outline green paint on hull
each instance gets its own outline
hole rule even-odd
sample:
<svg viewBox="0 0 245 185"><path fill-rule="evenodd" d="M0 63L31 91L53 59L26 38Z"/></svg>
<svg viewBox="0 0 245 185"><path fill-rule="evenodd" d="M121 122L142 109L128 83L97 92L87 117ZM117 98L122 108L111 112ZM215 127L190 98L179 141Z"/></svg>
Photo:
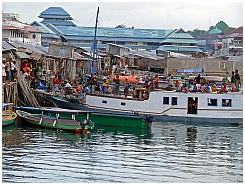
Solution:
<svg viewBox="0 0 245 185"><path fill-rule="evenodd" d="M15 117L14 119L8 120L6 120L2 121L2 126L6 126L11 124L15 121Z"/></svg>
<svg viewBox="0 0 245 185"><path fill-rule="evenodd" d="M106 114L100 113L91 113L90 115L90 119L94 122L95 126L98 125L109 126L114 127L118 127L137 128L147 128L147 124L146 123L141 116L137 116L124 114L119 115L115 114L111 114L107 113ZM85 114L77 114L76 116L76 120L79 121L87 119ZM27 112L34 114L39 114L42 112L39 110L24 110ZM55 117L57 115L54 113L48 113L44 111L43 114ZM60 117L64 117L69 118L71 117L71 115L65 114L60 114Z"/></svg>
<svg viewBox="0 0 245 185"><path fill-rule="evenodd" d="M81 130L82 131L84 129L86 130L90 128L90 126L86 125L85 128L84 127L83 129L81 125L66 125L56 124L54 127L52 123L44 122L43 121L40 125L39 122L39 121L30 120L21 118L23 120L28 123L39 126L49 128L62 130L75 131Z"/></svg>
<svg viewBox="0 0 245 185"><path fill-rule="evenodd" d="M142 128L147 128L147 126L146 124L141 117L132 116L128 116L107 114L102 114L92 113L90 117L94 122L97 125L101 125L108 126L117 127Z"/></svg>

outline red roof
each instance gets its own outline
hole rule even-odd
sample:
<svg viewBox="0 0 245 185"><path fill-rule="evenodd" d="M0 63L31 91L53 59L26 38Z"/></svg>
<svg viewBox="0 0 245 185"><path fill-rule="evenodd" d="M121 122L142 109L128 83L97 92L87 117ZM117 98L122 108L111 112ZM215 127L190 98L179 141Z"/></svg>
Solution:
<svg viewBox="0 0 245 185"><path fill-rule="evenodd" d="M241 34L242 36L243 32L243 27L242 26L238 28L236 28L236 29L229 32L223 35L222 34L222 38L225 38L234 33L238 33L239 36Z"/></svg>
<svg viewBox="0 0 245 185"><path fill-rule="evenodd" d="M16 26L3 25L2 28L2 30L25 30L23 28L15 27Z"/></svg>
<svg viewBox="0 0 245 185"><path fill-rule="evenodd" d="M38 33L42 33L40 30L33 26L24 26L24 28L26 31Z"/></svg>

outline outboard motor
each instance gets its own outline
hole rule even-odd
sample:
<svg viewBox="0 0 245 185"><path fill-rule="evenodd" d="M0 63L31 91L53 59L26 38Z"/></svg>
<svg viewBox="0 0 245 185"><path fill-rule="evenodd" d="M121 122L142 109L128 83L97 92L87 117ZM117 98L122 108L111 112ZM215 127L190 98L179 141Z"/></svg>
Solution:
<svg viewBox="0 0 245 185"><path fill-rule="evenodd" d="M152 123L155 119L154 115L150 114L147 114L145 118L146 122L146 123L150 129Z"/></svg>
<svg viewBox="0 0 245 185"><path fill-rule="evenodd" d="M90 120L82 120L81 119L80 124L82 127L83 128L85 128L86 125L90 127L87 127L91 129L94 127L94 122L93 122Z"/></svg>

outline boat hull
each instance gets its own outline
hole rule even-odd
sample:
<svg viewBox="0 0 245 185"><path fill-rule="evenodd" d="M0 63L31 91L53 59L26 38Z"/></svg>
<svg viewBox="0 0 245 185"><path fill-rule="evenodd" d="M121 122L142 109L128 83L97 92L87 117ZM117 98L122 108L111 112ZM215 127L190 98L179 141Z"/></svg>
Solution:
<svg viewBox="0 0 245 185"><path fill-rule="evenodd" d="M110 112L106 113L92 112L90 115L91 121L92 119L96 126L97 125L107 126L116 127L120 127L139 128L143 128L143 129L147 128L151 126L151 123L146 123L142 117L142 116L130 114L123 113L119 114L117 111L117 114L111 114ZM42 110L38 108L28 107L14 107L17 109L21 110L34 114L41 114L42 112ZM76 120L79 121L86 119L86 115L82 114L77 114L76 116ZM43 111L43 114L46 115L55 117L55 114L53 113ZM60 114L61 117L69 118L69 115L67 114ZM51 109L53 108L48 108Z"/></svg>
<svg viewBox="0 0 245 185"><path fill-rule="evenodd" d="M64 117L57 119L56 117L39 114L32 114L24 111L18 110L16 110L17 115L18 115L21 120L21 121L38 126L55 129L63 130L80 133L87 133L87 132L90 127L89 125L81 125L81 123L75 120L67 118L62 118Z"/></svg>
<svg viewBox="0 0 245 185"><path fill-rule="evenodd" d="M243 121L243 104L242 106L243 94L241 93L229 93L223 94L201 93L193 93L171 92L159 92L151 92L149 99L145 100L137 100L130 98L116 98L112 96L99 95L95 95L87 94L85 100L86 104L75 103L53 97L49 98L56 106L65 108L74 109L88 110L94 112L98 112L118 114L124 113L125 114L129 113L133 111L138 112L141 114L151 114L155 116L155 121L177 121L186 122L209 123L232 123L236 124ZM198 99L198 105L195 113L189 113L189 103L188 101L193 98L194 99ZM231 105L225 106L221 105L223 100L230 101ZM216 100L216 105L209 105L209 101L213 101L211 100ZM179 102L173 105L173 98ZM168 101L166 104L163 100L167 97Z"/></svg>
<svg viewBox="0 0 245 185"><path fill-rule="evenodd" d="M2 126L4 126L4 127L9 125L13 123L14 123L15 119L16 119L17 115L15 112L11 111L3 111L2 120Z"/></svg>

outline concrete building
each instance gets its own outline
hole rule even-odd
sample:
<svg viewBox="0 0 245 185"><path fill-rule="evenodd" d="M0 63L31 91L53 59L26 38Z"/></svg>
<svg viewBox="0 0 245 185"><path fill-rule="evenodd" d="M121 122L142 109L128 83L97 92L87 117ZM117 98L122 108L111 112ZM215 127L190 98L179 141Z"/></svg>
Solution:
<svg viewBox="0 0 245 185"><path fill-rule="evenodd" d="M19 19L19 15L18 14L8 13L2 13L2 40L6 41L22 43L33 44L37 45L41 45L41 34L42 32L34 26L31 26L23 23L18 20Z"/></svg>
<svg viewBox="0 0 245 185"><path fill-rule="evenodd" d="M243 54L243 27L240 27L236 29L223 35L222 36L222 56L242 56Z"/></svg>

